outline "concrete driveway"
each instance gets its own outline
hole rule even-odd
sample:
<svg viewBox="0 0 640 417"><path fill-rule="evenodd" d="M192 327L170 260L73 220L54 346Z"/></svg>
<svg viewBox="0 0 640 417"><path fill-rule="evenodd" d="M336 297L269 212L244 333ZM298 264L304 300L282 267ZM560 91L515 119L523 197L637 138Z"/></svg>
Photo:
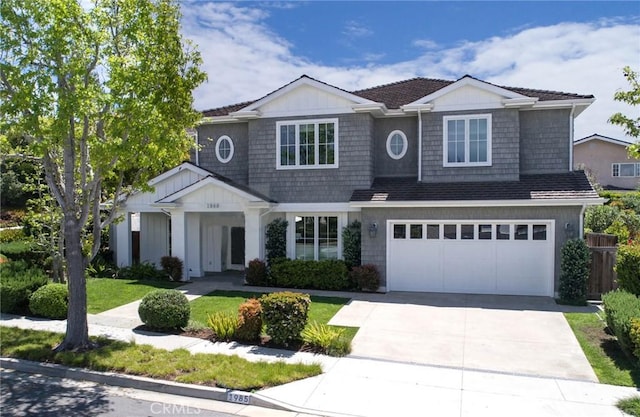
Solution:
<svg viewBox="0 0 640 417"><path fill-rule="evenodd" d="M562 313L563 307L556 305L553 299L545 297L533 297L395 292L382 295L373 295L365 300L354 299L334 316L329 324L361 327L353 341L352 356L401 362L518 374L593 381L597 379Z"/></svg>

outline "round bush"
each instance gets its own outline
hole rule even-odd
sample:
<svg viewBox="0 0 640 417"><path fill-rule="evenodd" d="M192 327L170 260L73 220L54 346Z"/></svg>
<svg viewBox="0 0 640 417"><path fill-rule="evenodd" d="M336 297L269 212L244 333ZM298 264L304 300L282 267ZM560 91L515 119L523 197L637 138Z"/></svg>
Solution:
<svg viewBox="0 0 640 417"><path fill-rule="evenodd" d="M33 314L54 319L61 319L66 318L68 310L68 289L66 284L52 283L41 287L32 294L29 300L29 308Z"/></svg>
<svg viewBox="0 0 640 417"><path fill-rule="evenodd" d="M150 292L143 298L139 306L138 311L140 319L149 327L160 330L182 328L187 326L190 316L190 308L187 297L177 290L168 290L163 289Z"/></svg>

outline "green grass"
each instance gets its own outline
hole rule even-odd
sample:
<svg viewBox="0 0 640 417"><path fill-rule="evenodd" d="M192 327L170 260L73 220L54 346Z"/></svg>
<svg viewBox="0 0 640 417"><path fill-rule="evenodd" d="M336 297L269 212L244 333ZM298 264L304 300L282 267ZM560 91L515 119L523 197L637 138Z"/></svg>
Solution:
<svg viewBox="0 0 640 417"><path fill-rule="evenodd" d="M605 330L606 325L596 313L565 313L566 318L595 373L601 383L624 386L640 387L640 370L635 363L624 354L619 346L615 337L608 334Z"/></svg>
<svg viewBox="0 0 640 417"><path fill-rule="evenodd" d="M177 282L163 281L126 280L107 278L89 278L87 281L87 295L88 313L95 314L123 305L127 304L142 298L152 290L158 289L174 288L182 284Z"/></svg>
<svg viewBox="0 0 640 417"><path fill-rule="evenodd" d="M282 384L317 375L322 372L320 365L314 365L256 362L250 362L237 356L229 356L217 354L192 354L184 349L169 351L148 346L110 340L103 338L92 338L100 347L84 352L64 352L56 353L51 350L64 338L62 334L43 331L27 330L0 326L0 354L4 357L11 357L43 362L51 362L69 366L85 368L98 371L109 371L175 381L249 391Z"/></svg>
<svg viewBox="0 0 640 417"><path fill-rule="evenodd" d="M631 416L640 417L640 396L634 396L624 399L620 400L616 405L620 409Z"/></svg>
<svg viewBox="0 0 640 417"><path fill-rule="evenodd" d="M239 305L247 299L252 297L257 298L264 294L260 293L237 291L224 291L216 290L190 302L191 308L191 319L203 323L207 323L207 316L209 313L222 312L237 314ZM326 324L349 300L348 298L312 296L308 316L308 323L315 322ZM336 326L334 327L345 328L344 337L351 341L359 328Z"/></svg>

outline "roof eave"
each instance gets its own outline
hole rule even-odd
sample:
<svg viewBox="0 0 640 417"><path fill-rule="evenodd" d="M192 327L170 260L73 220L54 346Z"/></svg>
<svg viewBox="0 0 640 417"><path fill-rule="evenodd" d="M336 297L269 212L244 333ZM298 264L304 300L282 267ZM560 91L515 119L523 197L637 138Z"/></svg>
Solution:
<svg viewBox="0 0 640 417"><path fill-rule="evenodd" d="M350 202L351 207L358 208L387 208L392 207L396 208L409 207L493 207L508 206L513 207L536 206L571 206L594 205L603 205L607 200L599 197L597 198L567 198L563 199L555 198L549 198L506 200L456 200L426 201L422 200L396 201L354 201Z"/></svg>

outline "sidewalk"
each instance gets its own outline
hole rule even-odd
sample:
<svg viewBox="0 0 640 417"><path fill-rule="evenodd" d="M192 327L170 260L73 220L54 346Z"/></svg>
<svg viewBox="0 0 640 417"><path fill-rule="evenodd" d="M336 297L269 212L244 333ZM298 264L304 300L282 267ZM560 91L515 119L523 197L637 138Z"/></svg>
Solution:
<svg viewBox="0 0 640 417"><path fill-rule="evenodd" d="M91 335L101 335L120 340L152 345L164 349L185 348L192 352L234 354L252 361L273 361L321 363L324 373L315 377L259 391L256 397L275 404L289 406L293 411L319 415L386 416L392 415L403 416L423 415L444 416L568 416L603 417L624 415L614 406L618 400L639 393L636 388L619 387L583 381L538 377L446 367L439 367L354 357L336 358L309 353L244 346L233 343L214 343L200 339L133 330L137 317L137 303L132 303L103 313L89 316L89 331ZM0 325L63 332L67 322L2 315ZM179 288L191 299L211 291L211 283L195 282Z"/></svg>

